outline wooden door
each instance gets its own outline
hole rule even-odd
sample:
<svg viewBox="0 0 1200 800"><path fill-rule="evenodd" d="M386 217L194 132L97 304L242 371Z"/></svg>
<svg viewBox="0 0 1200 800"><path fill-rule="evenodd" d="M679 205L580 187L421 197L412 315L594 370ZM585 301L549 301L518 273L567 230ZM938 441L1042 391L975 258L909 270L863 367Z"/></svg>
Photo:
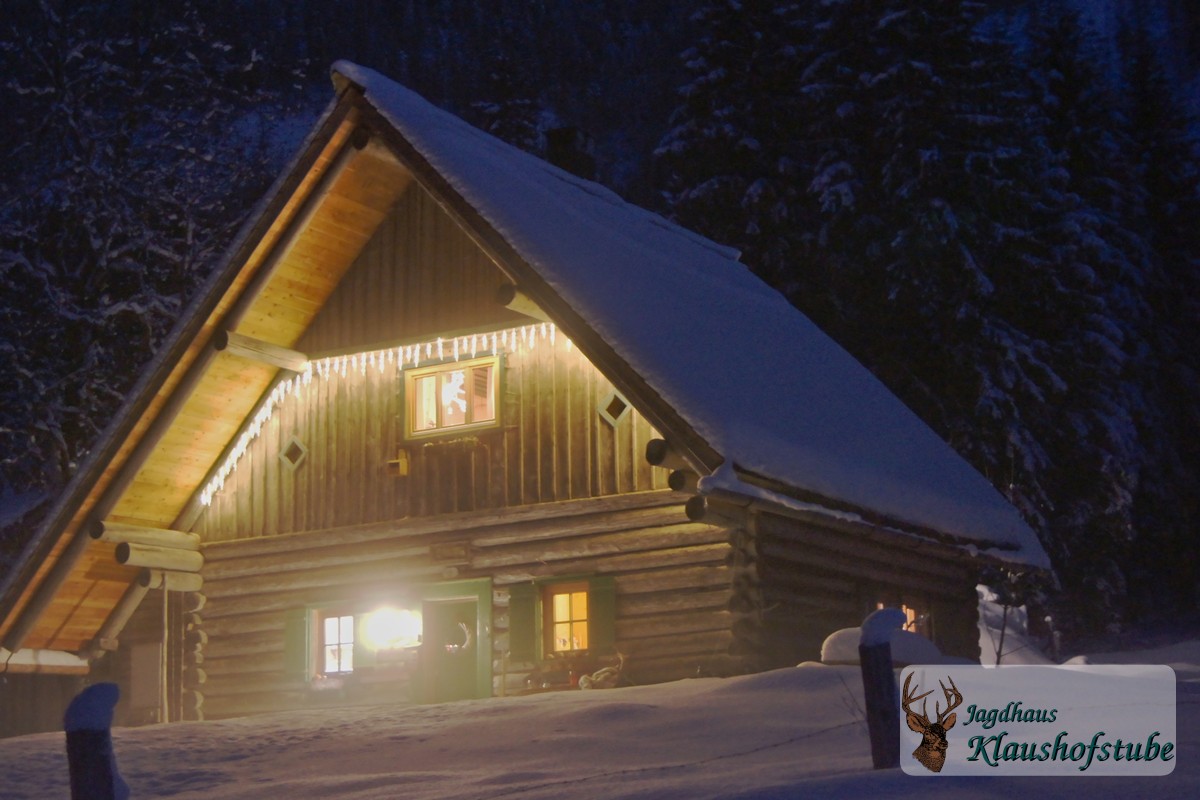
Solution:
<svg viewBox="0 0 1200 800"><path fill-rule="evenodd" d="M427 702L447 702L478 697L479 678L477 670L479 639L478 633L479 623L477 600L469 599L426 600L422 606L423 630L421 661Z"/></svg>

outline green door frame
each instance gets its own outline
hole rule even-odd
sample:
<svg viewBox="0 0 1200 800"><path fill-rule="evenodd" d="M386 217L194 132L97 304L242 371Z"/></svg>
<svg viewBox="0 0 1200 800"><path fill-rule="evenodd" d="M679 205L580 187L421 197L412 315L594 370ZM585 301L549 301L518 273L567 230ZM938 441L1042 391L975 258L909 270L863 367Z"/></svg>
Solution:
<svg viewBox="0 0 1200 800"><path fill-rule="evenodd" d="M475 695L479 699L493 696L492 675L492 644L491 640L492 614L492 582L490 578L478 578L424 585L419 588L419 602L430 602L464 600L474 600L476 604L475 659L476 684Z"/></svg>

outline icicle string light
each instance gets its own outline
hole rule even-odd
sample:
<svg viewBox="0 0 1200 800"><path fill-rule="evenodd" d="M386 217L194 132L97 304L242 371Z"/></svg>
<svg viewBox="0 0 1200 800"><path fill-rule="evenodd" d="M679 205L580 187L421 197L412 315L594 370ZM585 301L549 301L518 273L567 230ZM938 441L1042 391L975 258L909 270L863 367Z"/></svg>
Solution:
<svg viewBox="0 0 1200 800"><path fill-rule="evenodd" d="M554 323L542 323L505 329L500 331L456 337L450 340L440 337L424 342L347 355L333 356L309 361L304 371L277 384L257 411L199 496L201 504L209 507L214 496L221 491L230 475L236 471L238 463L275 414L281 404L290 397L296 397L316 379L327 381L334 377L346 378L350 371L365 376L369 368L383 373L388 366L398 371L450 360L457 361L464 357L473 358L481 351L496 355L534 349L536 341L540 339L554 346L558 339ZM571 340L561 337L565 347L571 349Z"/></svg>

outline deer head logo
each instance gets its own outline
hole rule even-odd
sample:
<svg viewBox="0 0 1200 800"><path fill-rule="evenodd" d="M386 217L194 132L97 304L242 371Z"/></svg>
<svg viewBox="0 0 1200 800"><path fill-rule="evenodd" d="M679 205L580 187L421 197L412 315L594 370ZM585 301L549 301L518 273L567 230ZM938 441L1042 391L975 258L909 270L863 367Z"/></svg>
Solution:
<svg viewBox="0 0 1200 800"><path fill-rule="evenodd" d="M904 698L901 706L906 715L907 724L912 731L922 734L921 744L913 752L913 757L932 772L940 772L943 767L948 747L946 732L956 723L956 714L951 713L963 700L962 694L958 691L952 679L948 675L949 689L939 680L947 705L943 712L935 702L936 722L931 723L927 715L925 700L922 704L922 710L920 714L915 713L909 706L917 700L922 700L934 692L931 690L919 695L914 694L920 687L914 687L910 693L910 685L913 676L911 672L906 678L904 686Z"/></svg>

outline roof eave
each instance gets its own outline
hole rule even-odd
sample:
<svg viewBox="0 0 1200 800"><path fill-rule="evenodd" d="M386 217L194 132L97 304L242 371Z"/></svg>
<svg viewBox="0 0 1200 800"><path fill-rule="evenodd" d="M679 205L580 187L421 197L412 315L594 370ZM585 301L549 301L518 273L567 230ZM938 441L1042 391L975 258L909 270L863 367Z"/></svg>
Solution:
<svg viewBox="0 0 1200 800"><path fill-rule="evenodd" d="M1046 571L1050 568L1026 562L1019 546L1011 543L971 537L916 524L879 512L805 490L739 467L734 463L732 472L745 484L765 490L762 494L738 491L726 488L700 489L702 494L771 513L844 529L858 534L887 539L896 544L912 548L917 543L947 558L979 564L983 562L1019 571Z"/></svg>

